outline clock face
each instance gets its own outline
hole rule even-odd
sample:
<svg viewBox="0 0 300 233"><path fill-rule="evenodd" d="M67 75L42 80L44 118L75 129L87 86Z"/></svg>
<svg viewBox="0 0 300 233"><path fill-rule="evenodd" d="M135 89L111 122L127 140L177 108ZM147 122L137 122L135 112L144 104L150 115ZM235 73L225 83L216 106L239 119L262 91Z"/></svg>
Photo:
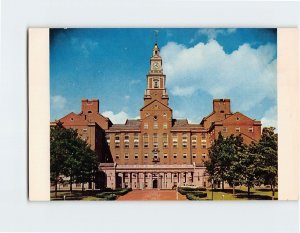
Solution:
<svg viewBox="0 0 300 233"><path fill-rule="evenodd" d="M154 62L153 64L153 68L156 69L160 68L159 67L159 62Z"/></svg>

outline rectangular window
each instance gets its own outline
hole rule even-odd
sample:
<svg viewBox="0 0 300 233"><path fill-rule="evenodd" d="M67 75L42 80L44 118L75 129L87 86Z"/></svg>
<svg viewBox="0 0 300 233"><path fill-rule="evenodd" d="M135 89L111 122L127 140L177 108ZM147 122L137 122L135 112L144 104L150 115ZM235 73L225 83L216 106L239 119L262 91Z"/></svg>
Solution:
<svg viewBox="0 0 300 233"><path fill-rule="evenodd" d="M124 146L125 148L129 148L129 134L127 133L125 133L124 138Z"/></svg>
<svg viewBox="0 0 300 233"><path fill-rule="evenodd" d="M168 134L164 133L163 136L163 147L166 148L168 147Z"/></svg>
<svg viewBox="0 0 300 233"><path fill-rule="evenodd" d="M148 154L146 152L144 155L145 160L146 159L148 159Z"/></svg>
<svg viewBox="0 0 300 233"><path fill-rule="evenodd" d="M177 154L173 154L173 158L177 159L175 158L177 158Z"/></svg>
<svg viewBox="0 0 300 233"><path fill-rule="evenodd" d="M128 141L127 140L129 141L129 134L127 132L124 136L124 141Z"/></svg>
<svg viewBox="0 0 300 233"><path fill-rule="evenodd" d="M127 153L126 152L124 158L127 159L129 159L129 154Z"/></svg>
<svg viewBox="0 0 300 233"><path fill-rule="evenodd" d="M115 136L115 148L119 148L120 146L120 134L116 133Z"/></svg>
<svg viewBox="0 0 300 233"><path fill-rule="evenodd" d="M163 125L163 129L167 129L167 123L164 123Z"/></svg>
<svg viewBox="0 0 300 233"><path fill-rule="evenodd" d="M120 159L119 155L117 153L116 158L116 159Z"/></svg>
<svg viewBox="0 0 300 233"><path fill-rule="evenodd" d="M129 148L129 142L125 142L124 145L125 148Z"/></svg>
<svg viewBox="0 0 300 233"><path fill-rule="evenodd" d="M158 129L158 122L154 122L153 127L154 129Z"/></svg>
<svg viewBox="0 0 300 233"><path fill-rule="evenodd" d="M87 132L87 128L84 128L83 131L84 132L86 133Z"/></svg>
<svg viewBox="0 0 300 233"><path fill-rule="evenodd" d="M176 142L173 141L173 148L177 148L178 144L176 140Z"/></svg>
<svg viewBox="0 0 300 233"><path fill-rule="evenodd" d="M184 160L185 159L187 158L187 154L185 152L183 155Z"/></svg>
<svg viewBox="0 0 300 233"><path fill-rule="evenodd" d="M188 138L187 134L185 132L182 136L182 144L183 148L187 148Z"/></svg>
<svg viewBox="0 0 300 233"><path fill-rule="evenodd" d="M172 137L173 147L176 148L177 148L178 144L178 140L177 133L173 133Z"/></svg>
<svg viewBox="0 0 300 233"><path fill-rule="evenodd" d="M206 138L206 134L204 133L202 133L201 136L202 139L205 139Z"/></svg>
<svg viewBox="0 0 300 233"><path fill-rule="evenodd" d="M240 127L236 127L235 131L238 132L240 132Z"/></svg>
<svg viewBox="0 0 300 233"><path fill-rule="evenodd" d="M148 123L144 123L144 129L148 129Z"/></svg>
<svg viewBox="0 0 300 233"><path fill-rule="evenodd" d="M164 157L165 159L169 157L168 156L165 152Z"/></svg>
<svg viewBox="0 0 300 233"><path fill-rule="evenodd" d="M203 140L202 138L201 142L201 146L202 148L206 148L207 143L206 145L206 139Z"/></svg>
<svg viewBox="0 0 300 233"><path fill-rule="evenodd" d="M248 130L248 132L253 133L254 132L253 127L249 127Z"/></svg>
<svg viewBox="0 0 300 233"><path fill-rule="evenodd" d="M156 148L158 147L158 137L157 133L154 133L153 136L153 147Z"/></svg>
<svg viewBox="0 0 300 233"><path fill-rule="evenodd" d="M206 154L204 152L202 155L203 160L204 159L206 158Z"/></svg>
<svg viewBox="0 0 300 233"><path fill-rule="evenodd" d="M227 132L227 127L223 127L223 132Z"/></svg>
<svg viewBox="0 0 300 233"><path fill-rule="evenodd" d="M134 158L137 159L138 159L138 155L139 154L135 153Z"/></svg>
<svg viewBox="0 0 300 233"><path fill-rule="evenodd" d="M195 160L196 157L196 154L194 153L193 152L192 156Z"/></svg>
<svg viewBox="0 0 300 233"><path fill-rule="evenodd" d="M148 148L149 141L149 137L148 134L144 134L143 136L143 140L144 148Z"/></svg>
<svg viewBox="0 0 300 233"><path fill-rule="evenodd" d="M134 135L134 148L138 148L139 144L139 135L140 134L136 133Z"/></svg>
<svg viewBox="0 0 300 233"><path fill-rule="evenodd" d="M197 146L197 137L198 136L194 135L192 137L192 148L196 148Z"/></svg>

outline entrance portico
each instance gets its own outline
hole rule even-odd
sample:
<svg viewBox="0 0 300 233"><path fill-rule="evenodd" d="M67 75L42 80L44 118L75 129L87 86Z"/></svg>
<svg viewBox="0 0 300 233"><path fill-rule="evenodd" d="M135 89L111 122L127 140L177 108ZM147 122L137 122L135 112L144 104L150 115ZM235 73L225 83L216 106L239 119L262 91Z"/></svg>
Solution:
<svg viewBox="0 0 300 233"><path fill-rule="evenodd" d="M174 189L178 186L192 185L199 186L205 186L206 178L204 174L205 168L203 167L197 167L193 165L188 164L180 165L121 165L109 163L102 164L102 162L99 167L100 171L105 173L107 181L107 187L112 188L124 188L126 187L134 189Z"/></svg>

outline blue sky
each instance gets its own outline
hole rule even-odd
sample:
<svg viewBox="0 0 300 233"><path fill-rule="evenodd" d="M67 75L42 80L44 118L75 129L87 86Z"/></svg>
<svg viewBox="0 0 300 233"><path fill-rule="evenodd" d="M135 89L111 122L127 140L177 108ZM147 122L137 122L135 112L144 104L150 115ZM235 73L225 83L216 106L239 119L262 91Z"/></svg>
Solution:
<svg viewBox="0 0 300 233"><path fill-rule="evenodd" d="M261 120L265 126L277 126L277 98L276 79L277 49L277 34L276 29L201 29L197 28L181 29L160 28L157 40L161 51L164 72L167 76L167 87L174 118L188 118L190 122L198 123L201 119L212 111L212 98L230 98L232 103L232 111L239 111L253 118ZM58 119L72 111L76 113L80 112L82 98L96 98L100 100L100 112L109 117L115 123L124 123L126 118L136 118L139 114L139 110L143 105L143 96L146 85L146 75L149 69L149 61L155 40L153 27L145 29L50 29L50 70L51 120Z"/></svg>

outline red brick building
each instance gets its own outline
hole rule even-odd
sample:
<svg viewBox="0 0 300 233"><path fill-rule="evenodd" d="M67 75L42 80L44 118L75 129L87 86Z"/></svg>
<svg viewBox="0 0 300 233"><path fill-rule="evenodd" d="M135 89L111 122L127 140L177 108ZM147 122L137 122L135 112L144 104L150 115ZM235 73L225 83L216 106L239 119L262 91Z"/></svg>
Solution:
<svg viewBox="0 0 300 233"><path fill-rule="evenodd" d="M253 141L258 141L261 136L261 122L252 119L238 112L232 113L229 99L214 99L212 113L206 117L198 124L190 124L187 119L174 119L168 103L169 98L166 88L166 76L163 72L160 51L155 43L150 61L150 69L147 75L147 87L144 94L144 104L140 110L140 119L134 120L127 119L125 124L115 124L99 113L99 100L82 100L82 110L79 114L71 113L60 119L64 126L78 129L79 135L89 142L99 157L99 171L102 175L99 181L101 186L106 186L111 188L124 187L131 187L135 189L153 188L170 189L179 185L188 185L207 186L207 178L204 174L205 169L204 163L208 158L208 149L220 132L225 136L241 134L247 144Z"/></svg>

